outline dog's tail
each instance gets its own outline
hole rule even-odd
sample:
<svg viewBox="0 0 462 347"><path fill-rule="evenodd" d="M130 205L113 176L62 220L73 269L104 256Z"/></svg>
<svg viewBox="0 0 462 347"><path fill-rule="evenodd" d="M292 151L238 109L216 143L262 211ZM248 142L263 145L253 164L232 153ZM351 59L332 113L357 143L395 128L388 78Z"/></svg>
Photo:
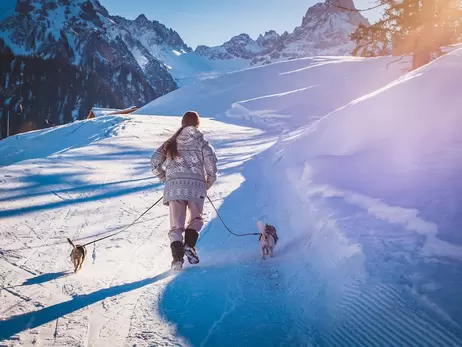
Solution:
<svg viewBox="0 0 462 347"><path fill-rule="evenodd" d="M265 229L265 225L262 221L258 220L260 221L257 221L257 226L261 234L264 234Z"/></svg>
<svg viewBox="0 0 462 347"><path fill-rule="evenodd" d="M68 238L67 239L70 244L71 244L74 249L75 247L75 246L73 242Z"/></svg>
<svg viewBox="0 0 462 347"><path fill-rule="evenodd" d="M268 242L266 241L268 241L266 232L263 232L261 235L261 240L266 243Z"/></svg>

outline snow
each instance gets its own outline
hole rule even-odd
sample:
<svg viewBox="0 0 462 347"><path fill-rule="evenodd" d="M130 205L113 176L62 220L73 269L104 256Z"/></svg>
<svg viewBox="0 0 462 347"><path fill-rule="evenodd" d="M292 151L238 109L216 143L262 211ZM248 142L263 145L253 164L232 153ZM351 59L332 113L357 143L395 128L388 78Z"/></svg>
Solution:
<svg viewBox="0 0 462 347"><path fill-rule="evenodd" d="M0 142L0 280L0 342L7 346L49 345L64 346L396 346L458 346L462 344L462 272L461 203L462 145L460 137L462 102L456 96L462 85L462 49L455 49L430 64L405 76L399 76L400 63L385 67L393 58L365 59L322 57L295 60L246 70L195 83L156 100L131 115L102 117L11 137ZM220 175L209 195L225 222L235 233L256 232L258 219L275 225L280 236L273 259L261 260L258 237L236 237L227 233L209 202L204 205L204 226L197 246L201 261L199 265L187 265L182 273L169 272L170 261L168 208L157 206L127 231L89 247L83 271L71 275L67 237L85 243L129 225L159 198L163 186L152 177L149 160L153 150L172 135L180 124L180 114L189 109L198 109L202 116L201 128L218 151Z"/></svg>
<svg viewBox="0 0 462 347"><path fill-rule="evenodd" d="M43 46L47 44L48 37L51 36L54 41L59 41L63 33L65 35L73 52L74 59L73 64L79 64L82 58L82 54L78 35L72 27L81 25L87 28L96 28L93 22L83 20L80 16L81 9L80 5L85 1L77 0L64 4L57 4L56 8L52 9L48 5L46 11L46 19L44 20L37 18L43 10L43 4L37 0L33 2L34 10L28 13L31 21L40 21L40 30L37 31L35 39L35 48L27 49L24 40L22 31L12 30L6 22L1 23L6 25L0 29L0 35L10 49L17 55L32 55L42 50ZM18 15L14 10L13 6L13 10L4 12L2 15L8 16L13 15ZM50 57L50 54L45 54L41 52L41 56L46 59ZM19 33L21 37L18 41L18 37L12 38ZM68 24L70 19L72 19L72 26Z"/></svg>
<svg viewBox="0 0 462 347"><path fill-rule="evenodd" d="M28 55L31 51L32 50L27 50L25 46L24 45L20 45L14 42L11 38L8 32L2 31L0 30L1 37L5 43L5 45L9 47L14 53L16 55Z"/></svg>
<svg viewBox="0 0 462 347"><path fill-rule="evenodd" d="M351 102L327 115L304 130L291 133L273 149L278 162L271 169L281 174L276 178L286 188L280 206L291 212L289 228L294 230L303 225L310 225L311 251L335 254L339 263L352 262L350 246L359 246L356 258L363 258L355 268L370 277L361 280L362 292L373 293L377 282L382 283L381 306L393 305L394 299L382 296L386 293L401 292L400 297L410 296L402 303L409 308L412 300L416 305L416 314L393 316L397 328L401 325L401 332L395 331L395 337L404 339L412 319L428 320L428 314L436 320L427 325L426 335L435 340L412 342L416 335L409 334L409 344L444 344L440 338L448 338L447 345L459 345L461 341L462 306L455 287L461 286L462 240L458 231L462 224L460 206L461 186L459 182L462 167L461 144L457 131L460 127L462 105L455 95L461 87L462 65L462 48L385 86ZM359 314L364 307L376 308L362 294L344 307L349 307ZM309 258L310 265L317 268L329 262L313 253ZM344 236L351 245L341 248L325 239L337 238L340 245ZM423 322L413 321L413 328L422 329ZM443 333L441 329L446 324L451 333ZM355 294L353 288L348 288L349 293ZM368 329L362 330L373 336ZM354 268L348 267L350 275ZM338 282L332 277L332 283Z"/></svg>
<svg viewBox="0 0 462 347"><path fill-rule="evenodd" d="M141 36L137 38L142 44L157 59L163 62L168 68L170 73L177 83L179 87L185 86L207 78L225 73L242 69L248 66L249 60L239 59L221 60L215 61L209 60L193 52L181 52L176 50L172 50L168 45L160 45L155 43L151 43L148 37ZM145 67L140 57L142 55L134 53L134 55L141 67Z"/></svg>
<svg viewBox="0 0 462 347"><path fill-rule="evenodd" d="M188 109L195 109L200 113L209 117L216 117L220 119L232 118L238 121L244 119L251 120L260 126L288 129L306 125L307 119L316 120L350 101L378 88L398 77L401 73L402 65L394 64L387 69L386 65L394 58L385 58L365 60L361 58L345 57L310 57L266 65L225 74L212 79L197 82L193 85L186 86L152 102L138 110L137 114L181 114ZM289 120L280 122L281 117Z"/></svg>
<svg viewBox="0 0 462 347"><path fill-rule="evenodd" d="M125 110L117 109L107 108L93 107L92 110L95 116L96 117L105 116L115 112L121 112Z"/></svg>
<svg viewBox="0 0 462 347"><path fill-rule="evenodd" d="M152 177L149 160L153 150L169 137L181 123L179 117L132 117L102 116L93 119L11 137L2 141L0 158L2 190L0 194L1 242L0 277L2 281L0 300L1 311L0 340L7 345L27 345L33 341L47 345L82 345L87 339L93 345L113 345L141 343L145 340L154 345L164 342L179 343L184 339L176 335L174 326L166 320L161 312L153 313L149 307L160 299L165 288L176 277L166 271L170 264L168 241L168 213L165 207L159 206L126 233L97 244L95 252L90 246L84 270L75 276L70 274L69 246L64 237L69 237L78 242L88 241L129 224L159 197L161 186ZM202 128L212 143L218 144L217 152L227 173L214 189L216 200L224 199L244 181L238 167L272 144L272 139L260 139L261 131L245 127L232 126L209 120L203 120ZM205 217L207 223L212 217L212 207L206 206ZM17 332L21 336L19 341L12 336Z"/></svg>
<svg viewBox="0 0 462 347"><path fill-rule="evenodd" d="M143 69L145 69L146 65L149 63L149 59L145 57L139 49L135 46L134 45L131 49L131 51L133 55L139 66Z"/></svg>
<svg viewBox="0 0 462 347"><path fill-rule="evenodd" d="M53 10L47 10L47 20L49 24L48 29L45 35L47 38L49 33L52 35L55 41L59 41L61 34L61 30L63 30L66 18L66 14L65 13L66 7L62 6L58 6Z"/></svg>

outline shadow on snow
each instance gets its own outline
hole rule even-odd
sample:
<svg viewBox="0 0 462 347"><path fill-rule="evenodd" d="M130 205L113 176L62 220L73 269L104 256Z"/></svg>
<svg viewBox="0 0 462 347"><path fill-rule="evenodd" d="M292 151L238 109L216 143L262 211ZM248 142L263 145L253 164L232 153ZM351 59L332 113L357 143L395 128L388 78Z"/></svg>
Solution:
<svg viewBox="0 0 462 347"><path fill-rule="evenodd" d="M51 306L9 318L0 322L0 341L11 337L25 330L32 329L55 320L61 317L108 298L135 290L154 283L166 278L171 275L169 270L154 277L138 281L99 290L89 294L74 296L71 300Z"/></svg>

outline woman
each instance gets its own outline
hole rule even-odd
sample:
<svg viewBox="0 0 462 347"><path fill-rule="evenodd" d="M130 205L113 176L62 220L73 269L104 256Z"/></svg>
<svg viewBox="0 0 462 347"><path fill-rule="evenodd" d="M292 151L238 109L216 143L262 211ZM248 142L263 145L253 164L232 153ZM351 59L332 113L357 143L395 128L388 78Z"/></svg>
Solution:
<svg viewBox="0 0 462 347"><path fill-rule="evenodd" d="M197 264L199 260L195 247L200 231L203 226L203 220L202 213L207 190L215 183L217 175L217 159L214 149L199 130L200 120L198 113L189 110L183 115L181 128L167 141L155 151L151 159L153 173L165 184L164 193L164 205L169 205L170 215L170 227L169 236L173 260L172 268L181 270L184 260L185 253L190 264ZM187 208L191 216L185 229L185 227ZM183 245L183 231L185 235L185 240ZM166 161L166 169L162 168Z"/></svg>

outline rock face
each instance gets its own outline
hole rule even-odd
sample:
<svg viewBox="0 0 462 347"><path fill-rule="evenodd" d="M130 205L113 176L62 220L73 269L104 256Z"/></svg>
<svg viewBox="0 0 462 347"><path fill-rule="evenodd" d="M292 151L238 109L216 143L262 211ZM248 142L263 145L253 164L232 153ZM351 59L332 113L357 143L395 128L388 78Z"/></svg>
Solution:
<svg viewBox="0 0 462 347"><path fill-rule="evenodd" d="M6 116L10 117L10 134L21 131L24 126L31 128L42 128L50 124L61 124L86 117L91 107L95 105L107 107L122 108L134 105L140 106L177 88L176 84L165 65L145 48L136 35L136 30L143 30L142 26L149 26L151 31L157 35L157 41L187 49L178 34L157 22L149 22L143 15L132 21L110 16L105 8L95 0L59 0L44 2L40 0L18 0L10 14L0 22L0 104L2 108L1 131L2 137L6 136ZM133 30L133 35L126 26ZM141 56L143 64L139 63Z"/></svg>
<svg viewBox="0 0 462 347"><path fill-rule="evenodd" d="M348 36L361 24L368 26L369 22L359 12L345 11L326 2L317 4L309 8L300 25L290 34L286 32L280 35L274 31L270 31L261 36L256 40L251 39L248 35L242 34L235 37L221 46L214 47L198 46L195 52L209 59L231 59L235 58L250 59L252 64L263 64L278 61L316 55L350 55L355 45ZM346 8L355 8L352 0L333 0L332 3Z"/></svg>

